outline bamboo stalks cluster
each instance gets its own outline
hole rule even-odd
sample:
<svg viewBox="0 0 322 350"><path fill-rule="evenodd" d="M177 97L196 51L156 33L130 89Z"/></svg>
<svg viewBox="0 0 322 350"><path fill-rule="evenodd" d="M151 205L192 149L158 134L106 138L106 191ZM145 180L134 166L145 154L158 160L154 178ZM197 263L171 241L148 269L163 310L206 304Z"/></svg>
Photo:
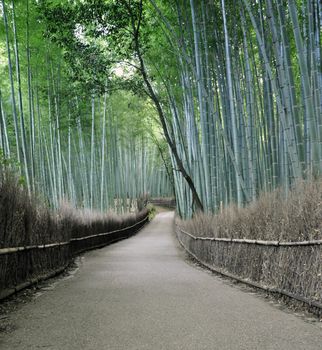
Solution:
<svg viewBox="0 0 322 350"><path fill-rule="evenodd" d="M100 94L94 91L86 94L71 85L67 78L67 67L63 60L61 50L53 44L40 37L42 30L38 28L36 4L30 1L18 4L20 11L16 11L14 1L1 0L1 12L4 31L1 35L0 128L0 167L4 163L17 168L21 175L21 180L25 185L29 192L41 193L55 209L59 206L62 200L67 200L77 207L105 210L111 208L119 212L136 209L136 199L148 193L153 196L171 196L172 187L161 160L156 155L157 150L150 139L148 130L135 133L128 124L133 117L130 107L125 118L114 105L120 105L116 98L122 98L122 93L115 97L108 93Z"/></svg>
<svg viewBox="0 0 322 350"><path fill-rule="evenodd" d="M42 70L35 64L30 21L38 22L27 4L25 15L16 20L14 2L1 0L4 35L2 52L7 54L7 80L1 91L1 145L5 158L14 157L19 163L28 189L40 188L55 206L66 196L75 204L91 208L114 207L114 201L124 206L128 198L136 198L146 192L157 192L157 196L170 195L169 169L155 164L156 152L148 139L146 130L152 127L132 116L120 123L120 103L115 102L113 109L110 95L102 95L101 90L82 91L67 85L66 70L72 69L76 81L78 73L95 85L95 76L83 61L92 59L83 52L87 48L94 53L101 52L112 59L128 60L137 71L145 85L145 92L153 102L169 147L179 214L189 218L196 209L214 213L233 201L240 207L256 199L261 191L268 192L282 186L285 197L296 181L302 179L311 180L321 174L322 138L321 1L267 0L252 1L248 0L178 0L120 1L116 18L112 9L118 4L112 0L101 1L101 6L96 7L90 2L56 4L47 17L48 30L55 28L50 36L53 43L34 45L44 53ZM61 49L54 48L54 41L77 58L69 62L73 67L64 65ZM25 51L19 53L19 30L25 33ZM130 119L137 120L144 127L136 130ZM86 28L87 35L77 33L77 28ZM114 35L125 42L115 42ZM111 40L107 34L112 25ZM11 109L7 102L11 97Z"/></svg>
<svg viewBox="0 0 322 350"><path fill-rule="evenodd" d="M176 62L176 68L164 73L168 78L163 80L166 85L170 108L172 135L184 164L196 187L206 212L215 212L232 201L240 206L256 199L261 190L267 192L282 186L286 195L294 182L300 179L310 179L321 174L322 75L321 70L321 1L266 0L256 1L243 0L235 1L177 0L173 2L172 12L160 1L150 0L151 8L158 13L163 31L172 50L167 62ZM191 216L194 205L190 190L180 172L174 172L177 200L180 212L185 216ZM176 163L173 157L174 168Z"/></svg>

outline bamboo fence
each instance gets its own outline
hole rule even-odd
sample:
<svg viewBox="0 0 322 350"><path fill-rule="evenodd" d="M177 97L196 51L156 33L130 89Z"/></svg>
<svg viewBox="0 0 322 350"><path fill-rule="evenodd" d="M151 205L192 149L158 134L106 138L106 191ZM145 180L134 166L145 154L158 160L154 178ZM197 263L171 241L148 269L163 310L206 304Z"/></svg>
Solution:
<svg viewBox="0 0 322 350"><path fill-rule="evenodd" d="M280 294L307 304L318 314L322 314L322 240L318 240L295 242L267 241L261 240L239 239L204 237L195 236L176 225L176 233L179 241L186 251L204 266L216 272L268 292Z"/></svg>
<svg viewBox="0 0 322 350"><path fill-rule="evenodd" d="M1 248L0 251L0 300L1 300L17 292L38 282L51 277L63 271L69 264L72 258L85 251L101 247L126 238L130 237L143 227L149 221L148 212L143 217L139 216L137 222L132 225L107 232L81 237L76 237L64 242L55 242L47 244Z"/></svg>

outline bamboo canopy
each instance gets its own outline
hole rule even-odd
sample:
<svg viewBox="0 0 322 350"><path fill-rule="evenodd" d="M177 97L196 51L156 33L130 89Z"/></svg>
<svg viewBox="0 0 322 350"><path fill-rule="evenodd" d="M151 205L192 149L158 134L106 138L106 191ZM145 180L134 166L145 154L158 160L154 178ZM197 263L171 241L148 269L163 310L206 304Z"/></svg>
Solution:
<svg viewBox="0 0 322 350"><path fill-rule="evenodd" d="M233 201L240 207L256 199L260 193L282 187L286 197L293 184L302 179L310 181L321 174L322 137L321 1L267 0L258 1L154 0L99 0L96 7L88 1L51 4L41 1L18 2L1 0L1 31L0 140L1 164L8 163L20 173L22 183L31 191L41 193L54 208L65 199L76 206L101 209L130 210L137 199L148 194L158 197L175 195L179 214L185 218L200 210L214 213Z"/></svg>

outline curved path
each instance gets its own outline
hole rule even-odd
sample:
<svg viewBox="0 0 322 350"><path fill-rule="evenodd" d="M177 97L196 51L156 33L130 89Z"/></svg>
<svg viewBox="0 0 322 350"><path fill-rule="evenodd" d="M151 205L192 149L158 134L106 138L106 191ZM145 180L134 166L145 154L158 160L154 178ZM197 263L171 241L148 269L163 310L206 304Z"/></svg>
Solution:
<svg viewBox="0 0 322 350"><path fill-rule="evenodd" d="M288 312L281 311L261 298L231 286L213 275L186 262L172 234L173 213L161 213L136 236L99 250L85 254L79 270L72 278L62 279L9 317L15 325L15 331L0 338L0 350L24 349L90 350L159 350L190 350L213 349L224 350L280 349L287 350L322 350L322 328L318 323L310 323Z"/></svg>

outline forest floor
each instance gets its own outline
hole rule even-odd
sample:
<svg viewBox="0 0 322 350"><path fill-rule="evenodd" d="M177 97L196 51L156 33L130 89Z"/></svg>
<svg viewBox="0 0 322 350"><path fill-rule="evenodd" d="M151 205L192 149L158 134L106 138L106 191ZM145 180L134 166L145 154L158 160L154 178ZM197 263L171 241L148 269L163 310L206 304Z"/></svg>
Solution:
<svg viewBox="0 0 322 350"><path fill-rule="evenodd" d="M322 324L316 320L296 314L285 308L280 307L256 293L236 285L215 275L193 263L179 246L173 234L173 212L163 212L158 214L155 219L134 237L85 254L77 260L77 267L61 277L49 281L9 311L0 315L7 325L0 334L0 350L47 348L61 350L84 349L135 350L218 349L222 350L247 349L320 350L322 341Z"/></svg>

